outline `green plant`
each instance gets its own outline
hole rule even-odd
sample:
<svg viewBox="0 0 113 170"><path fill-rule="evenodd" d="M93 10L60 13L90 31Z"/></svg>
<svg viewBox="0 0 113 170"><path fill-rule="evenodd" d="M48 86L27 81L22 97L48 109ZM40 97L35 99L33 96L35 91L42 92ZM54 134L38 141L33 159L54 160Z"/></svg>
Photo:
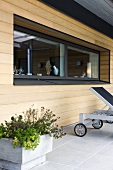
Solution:
<svg viewBox="0 0 113 170"><path fill-rule="evenodd" d="M40 139L40 135L49 134L49 135L54 137L57 138L64 136L65 134L62 129L63 128L58 127L58 126L56 123L59 118L60 117L56 118L55 113L54 115L50 109L46 109L43 107L42 106L40 112L39 110L30 108L25 112L24 111L22 115L18 115L12 116L10 121L5 121L5 124L1 123L0 128L0 139L3 138L8 138L12 139L12 140L14 147L18 146L23 147L25 147L25 149L34 149L39 145Z"/></svg>

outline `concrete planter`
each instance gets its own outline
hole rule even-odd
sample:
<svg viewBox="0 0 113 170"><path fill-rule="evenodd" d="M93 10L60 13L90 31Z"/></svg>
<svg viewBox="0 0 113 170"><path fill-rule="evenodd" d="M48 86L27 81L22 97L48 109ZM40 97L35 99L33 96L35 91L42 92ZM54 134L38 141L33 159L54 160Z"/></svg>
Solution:
<svg viewBox="0 0 113 170"><path fill-rule="evenodd" d="M28 170L46 161L46 154L51 151L52 151L53 137L51 137L48 135L42 135L40 138L40 143L36 149L34 150L26 150L23 148L18 147L14 148L13 147L12 141L9 139L4 138L0 139L0 167L5 169L12 170Z"/></svg>

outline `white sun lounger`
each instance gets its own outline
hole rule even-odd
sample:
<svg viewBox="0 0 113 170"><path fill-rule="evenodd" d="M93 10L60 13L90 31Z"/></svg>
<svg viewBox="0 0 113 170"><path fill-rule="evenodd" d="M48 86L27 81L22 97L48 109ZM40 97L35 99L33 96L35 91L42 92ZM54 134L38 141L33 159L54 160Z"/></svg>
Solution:
<svg viewBox="0 0 113 170"><path fill-rule="evenodd" d="M87 132L87 128L85 127L92 124L92 126L96 129L100 129L103 125L103 120L104 120L109 123L113 123L113 96L106 90L102 87L91 87L90 90L97 96L106 104L104 108L102 110L98 110L90 114L81 113L79 116L79 123L76 124L74 128L74 131L76 135L81 137L85 135ZM107 107L109 108L106 110L104 110L106 106Z"/></svg>

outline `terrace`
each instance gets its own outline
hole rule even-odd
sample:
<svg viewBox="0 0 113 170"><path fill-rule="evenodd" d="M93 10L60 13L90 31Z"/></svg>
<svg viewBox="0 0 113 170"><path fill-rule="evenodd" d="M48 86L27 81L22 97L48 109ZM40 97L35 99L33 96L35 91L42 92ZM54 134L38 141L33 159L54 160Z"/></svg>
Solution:
<svg viewBox="0 0 113 170"><path fill-rule="evenodd" d="M74 131L73 132L74 125L67 126L64 130L68 133L67 134L66 136L60 139L56 140L54 140L54 147L53 151L48 154L47 157L47 162L43 164L32 169L33 170L113 170L113 160L112 162L113 154L113 135L112 124L105 124L105 122L103 126L99 131L97 128L97 130L92 127L88 127L88 132L83 138L75 136Z"/></svg>

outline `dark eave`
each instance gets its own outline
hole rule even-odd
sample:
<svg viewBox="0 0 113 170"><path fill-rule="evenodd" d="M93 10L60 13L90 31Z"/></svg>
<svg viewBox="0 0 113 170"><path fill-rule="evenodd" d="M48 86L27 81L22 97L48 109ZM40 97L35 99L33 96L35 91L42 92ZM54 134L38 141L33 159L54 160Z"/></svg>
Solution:
<svg viewBox="0 0 113 170"><path fill-rule="evenodd" d="M45 3L53 8L54 8L58 10L75 19L96 30L110 37L111 38L113 38L113 26L108 23L99 17L82 6L73 0L39 0L42 1L44 3Z"/></svg>

